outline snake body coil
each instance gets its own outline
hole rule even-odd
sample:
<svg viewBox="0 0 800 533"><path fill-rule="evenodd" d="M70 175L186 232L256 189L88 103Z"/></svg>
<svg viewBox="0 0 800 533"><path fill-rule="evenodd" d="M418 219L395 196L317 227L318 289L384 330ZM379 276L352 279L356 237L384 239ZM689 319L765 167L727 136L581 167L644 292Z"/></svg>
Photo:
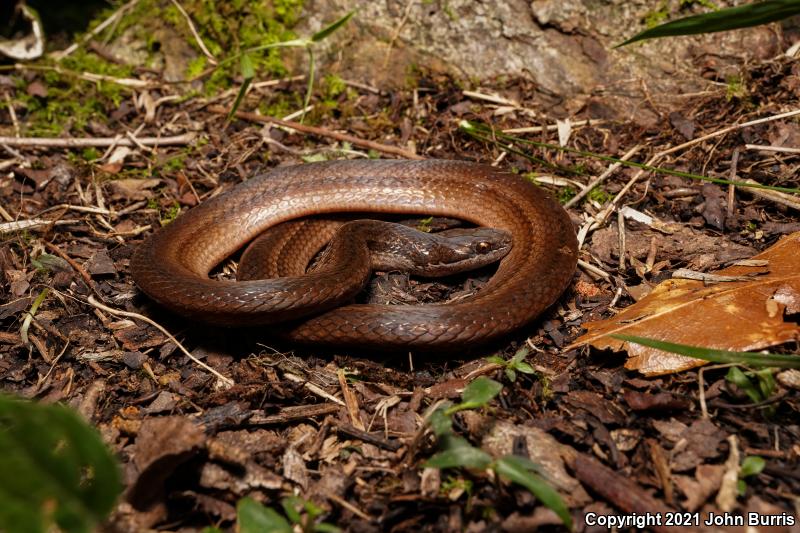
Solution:
<svg viewBox="0 0 800 533"><path fill-rule="evenodd" d="M577 244L571 223L565 211L539 188L517 176L484 165L454 161L359 161L330 162L278 168L241 184L187 212L149 238L135 252L130 263L135 282L146 294L169 309L208 323L226 325L280 324L282 335L295 342L382 348L453 348L496 339L530 322L556 300L572 278L577 258ZM456 217L476 224L510 231L514 245L486 286L473 297L454 303L417 306L351 305L326 310L314 305L317 300L341 289L325 276L231 282L208 279L211 269L269 227L298 217L343 212L399 213Z"/></svg>

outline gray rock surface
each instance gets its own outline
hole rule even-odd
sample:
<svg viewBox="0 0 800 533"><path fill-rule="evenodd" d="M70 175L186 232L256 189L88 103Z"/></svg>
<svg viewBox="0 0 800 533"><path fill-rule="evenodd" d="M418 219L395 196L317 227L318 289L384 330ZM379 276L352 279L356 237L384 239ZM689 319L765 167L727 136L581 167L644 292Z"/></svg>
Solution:
<svg viewBox="0 0 800 533"><path fill-rule="evenodd" d="M480 81L501 76L530 78L544 95L573 102L563 110L567 113L585 105L590 96L602 101L606 113L617 117L639 115L644 110L629 103L644 100L643 96L674 95L718 88L726 76L736 73L748 60L774 57L784 51L780 31L776 25L708 35L661 39L614 49L615 45L644 28L643 17L660 7L654 1L636 0L307 0L297 34L308 35L353 9L358 12L347 26L322 43L325 68L351 79L386 87L403 85L416 67L450 73L477 86ZM700 75L708 70L706 77L717 78L713 83Z"/></svg>

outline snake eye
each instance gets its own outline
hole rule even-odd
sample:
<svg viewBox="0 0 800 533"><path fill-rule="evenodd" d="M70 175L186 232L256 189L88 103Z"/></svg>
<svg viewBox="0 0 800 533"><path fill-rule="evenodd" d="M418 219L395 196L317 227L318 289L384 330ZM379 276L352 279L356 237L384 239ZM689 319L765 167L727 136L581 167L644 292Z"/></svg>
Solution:
<svg viewBox="0 0 800 533"><path fill-rule="evenodd" d="M476 243L476 251L479 253L483 254L487 253L491 250L491 246L489 242L483 241Z"/></svg>

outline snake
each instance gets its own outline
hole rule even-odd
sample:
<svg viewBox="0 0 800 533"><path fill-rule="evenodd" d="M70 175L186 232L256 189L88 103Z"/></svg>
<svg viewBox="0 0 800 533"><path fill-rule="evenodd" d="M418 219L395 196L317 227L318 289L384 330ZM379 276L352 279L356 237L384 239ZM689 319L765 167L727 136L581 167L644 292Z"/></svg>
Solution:
<svg viewBox="0 0 800 533"><path fill-rule="evenodd" d="M133 253L130 263L132 277L140 289L157 303L177 313L215 326L266 326L286 340L301 344L397 350L453 350L487 343L505 337L533 321L557 300L574 276L578 247L571 220L565 210L544 190L523 177L488 165L464 161L430 159L415 161L391 160L340 160L279 167L241 183L191 209L149 236ZM330 301L331 294L343 291L338 280L354 271L370 268L355 261L340 269L339 278L327 271L267 279L221 280L208 278L214 268L269 229L305 216L335 216L342 213L360 214L369 213L451 217L511 234L512 245L487 283L474 295L455 302L420 305L347 304L331 308L317 302Z"/></svg>

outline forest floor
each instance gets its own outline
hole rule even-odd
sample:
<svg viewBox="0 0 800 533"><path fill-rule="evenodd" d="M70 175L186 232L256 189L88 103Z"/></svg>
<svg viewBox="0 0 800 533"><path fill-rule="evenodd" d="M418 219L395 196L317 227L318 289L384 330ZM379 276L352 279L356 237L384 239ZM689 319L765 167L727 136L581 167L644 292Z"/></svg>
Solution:
<svg viewBox="0 0 800 533"><path fill-rule="evenodd" d="M2 220L0 303L0 389L23 397L73 406L98 429L121 463L127 489L109 523L109 529L190 531L207 526L233 527L237 502L246 495L277 509L289 494L314 502L322 510L316 519L350 531L523 531L560 527L560 518L526 490L487 470L422 468L438 448L425 417L442 400L458 402L465 385L482 375L502 383L502 391L489 405L452 414L454 432L495 458L512 453L530 458L567 504L578 531L605 531L586 523L586 516L655 512L797 514L800 490L800 398L795 371L772 370L734 384L727 364L647 376L626 366L626 353L570 344L586 331L582 324L615 316L681 268L709 273L755 255L799 229L797 198L768 197L756 190L624 167L616 169L582 201L567 203L584 185L610 168L609 161L505 139L479 140L458 126L466 119L521 138L570 148L610 156L645 162L657 154L685 145L657 159L655 165L682 172L798 188L798 154L749 146L800 147L800 121L780 114L796 110L799 81L797 61L784 58L753 66L738 85L710 81L708 91L642 103L661 119L654 123L620 122L596 115L589 105L557 127L551 104L523 80L488 81L468 91L449 77L419 74L407 88L389 92L331 77L317 89L303 127L289 128L244 114L225 124L236 90L210 97L183 97L153 72L137 72L142 87L121 87L115 103L86 116L58 114L58 139L120 137L128 147L38 147L22 142L0 143L0 203ZM391 355L297 348L253 332L208 328L160 309L135 287L128 269L132 251L155 230L206 199L277 166L331 159L393 157L391 147L424 157L484 162L534 180L565 205L582 237L581 265L567 291L545 315L500 345L441 358L409 353ZM77 80L54 79L41 71L22 68L1 75L0 136L24 135L56 89L74 83L73 99L83 99ZM368 290L396 303L431 303L475 289L487 276L467 276L445 284L380 272ZM265 102L296 101L306 88L303 78L256 84L240 108L247 113ZM736 483L742 458L763 457L766 466ZM48 289L24 341L19 331L34 300ZM779 309L790 327L797 328L798 309L787 304ZM173 146L147 146L145 138L178 136ZM747 383L768 383L761 397L748 396ZM193 357L189 358L165 332L136 315L147 317L166 329ZM709 311L707 329L727 319ZM702 334L684 341L703 346ZM746 127L726 129L758 119L768 119ZM782 345L786 352L797 351L797 342ZM682 328L678 313L670 327ZM235 260L220 269L234 271Z"/></svg>

